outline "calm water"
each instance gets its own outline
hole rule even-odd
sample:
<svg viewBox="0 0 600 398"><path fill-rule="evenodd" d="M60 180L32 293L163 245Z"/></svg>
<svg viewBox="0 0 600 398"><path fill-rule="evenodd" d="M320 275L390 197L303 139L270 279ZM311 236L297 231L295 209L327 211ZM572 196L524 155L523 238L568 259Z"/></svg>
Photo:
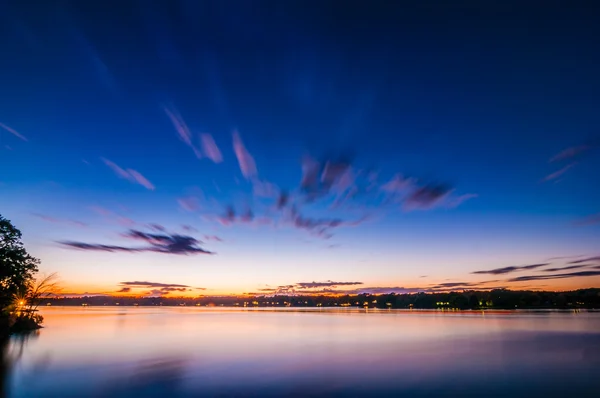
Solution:
<svg viewBox="0 0 600 398"><path fill-rule="evenodd" d="M93 397L298 396L400 396L423 397L486 396L537 397L593 396L600 393L600 313L513 313L455 313L359 310L240 310L185 308L43 308L47 327L26 339L13 339L4 356L12 359L4 385L8 397Z"/></svg>

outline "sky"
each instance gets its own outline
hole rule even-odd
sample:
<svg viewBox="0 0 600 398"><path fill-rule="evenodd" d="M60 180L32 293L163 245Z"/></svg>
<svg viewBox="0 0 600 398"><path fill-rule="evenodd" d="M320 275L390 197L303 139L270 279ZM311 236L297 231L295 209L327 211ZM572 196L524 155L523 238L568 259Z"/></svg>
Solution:
<svg viewBox="0 0 600 398"><path fill-rule="evenodd" d="M459 2L257 1L26 1L0 1L0 213L21 229L27 249L42 261L41 272L57 272L65 294L202 295L332 292L406 292L496 288L556 290L600 287L600 101L598 8L575 2Z"/></svg>

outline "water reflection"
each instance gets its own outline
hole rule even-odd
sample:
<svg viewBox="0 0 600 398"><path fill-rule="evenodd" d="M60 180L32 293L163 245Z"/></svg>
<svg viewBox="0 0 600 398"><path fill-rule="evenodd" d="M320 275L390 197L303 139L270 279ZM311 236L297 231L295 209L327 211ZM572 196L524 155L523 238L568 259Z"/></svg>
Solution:
<svg viewBox="0 0 600 398"><path fill-rule="evenodd" d="M14 369L23 355L26 345L29 340L37 338L39 335L39 330L16 334L12 336L0 336L0 397L4 398L9 396L9 390L7 382L10 378Z"/></svg>
<svg viewBox="0 0 600 398"><path fill-rule="evenodd" d="M600 313L486 313L483 317L480 312L459 313L341 310L276 311L179 308L90 308L55 308L43 310L48 326L33 338L11 341L3 350L3 362L4 396L11 397L84 397L303 396L450 396L479 394L489 396L569 396L599 392Z"/></svg>

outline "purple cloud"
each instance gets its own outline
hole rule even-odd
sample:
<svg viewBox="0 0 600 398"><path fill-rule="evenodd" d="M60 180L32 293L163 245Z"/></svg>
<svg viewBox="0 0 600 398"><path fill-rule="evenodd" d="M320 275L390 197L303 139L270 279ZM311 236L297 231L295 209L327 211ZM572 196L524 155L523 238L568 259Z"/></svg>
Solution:
<svg viewBox="0 0 600 398"><path fill-rule="evenodd" d="M163 109L166 115L168 116L181 140L189 147L193 150L195 155L199 158L202 158L201 153L194 145L192 141L192 134L189 128L177 110L173 107L169 108L165 106Z"/></svg>
<svg viewBox="0 0 600 398"><path fill-rule="evenodd" d="M385 192L395 194L407 194L409 190L413 189L416 182L413 178L406 178L401 174L396 174L391 180L381 186L380 189Z"/></svg>
<svg viewBox="0 0 600 398"><path fill-rule="evenodd" d="M205 156L210 159L215 163L218 163L222 162L222 155L212 136L209 134L200 134L200 138L202 150Z"/></svg>
<svg viewBox="0 0 600 398"><path fill-rule="evenodd" d="M324 282L300 282L295 284L294 286L303 289L311 289L323 287L332 287L343 286L362 285L364 282L338 282L332 280Z"/></svg>
<svg viewBox="0 0 600 398"><path fill-rule="evenodd" d="M535 281L538 280L559 279L563 279L579 277L587 277L598 276L600 275L600 271L580 271L578 272L568 273L549 275L541 275L525 276L513 278L508 280L510 282Z"/></svg>
<svg viewBox="0 0 600 398"><path fill-rule="evenodd" d="M140 173L136 170L130 169L125 170L113 162L104 158L100 159L118 176L131 182L142 186L150 190L154 190L155 188L153 184L148 180Z"/></svg>
<svg viewBox="0 0 600 398"><path fill-rule="evenodd" d="M27 138L12 128L0 122L0 127L20 139L27 142L28 140Z"/></svg>
<svg viewBox="0 0 600 398"><path fill-rule="evenodd" d="M548 175L541 181L545 182L555 180L559 178L563 175L571 168L574 166L574 163L567 165L559 170Z"/></svg>
<svg viewBox="0 0 600 398"><path fill-rule="evenodd" d="M262 181L255 179L252 184L253 184L253 193L256 197L267 198L276 198L279 194L279 190L275 184L266 181Z"/></svg>
<svg viewBox="0 0 600 398"><path fill-rule="evenodd" d="M192 226L188 225L183 225L182 228L184 231L189 232L198 232L198 230Z"/></svg>
<svg viewBox="0 0 600 398"><path fill-rule="evenodd" d="M155 282L141 281L129 281L127 282L120 282L119 285L126 286L136 288L188 288L191 286L181 284L159 283Z"/></svg>
<svg viewBox="0 0 600 398"><path fill-rule="evenodd" d="M336 218L311 218L302 216L297 210L296 208L292 208L290 213L292 225L297 228L305 230L314 235L317 236L328 239L332 236L331 230L344 226L354 226L358 225L366 220L366 217L353 221L346 221Z"/></svg>
<svg viewBox="0 0 600 398"><path fill-rule="evenodd" d="M575 225L583 226L590 225L600 224L600 213L596 214L593 214L575 222Z"/></svg>
<svg viewBox="0 0 600 398"><path fill-rule="evenodd" d="M440 205L448 198L452 190L450 186L443 184L429 184L420 187L411 192L406 199L403 206L407 210L430 209Z"/></svg>
<svg viewBox="0 0 600 398"><path fill-rule="evenodd" d="M152 224L148 224L148 228L152 229L153 231L160 232L165 232L166 230L167 229L163 226L159 224L151 223Z"/></svg>
<svg viewBox="0 0 600 398"><path fill-rule="evenodd" d="M114 245L97 244L71 241L65 241L57 242L66 247L82 250L116 252L128 252L132 253L139 252L151 252L182 255L197 254L215 254L206 250L199 246L202 242L190 236L177 234L161 233L148 233L132 229L122 235L126 238L142 241L148 244L148 246L134 247Z"/></svg>
<svg viewBox="0 0 600 398"><path fill-rule="evenodd" d="M522 266L511 266L500 268L490 270L486 270L471 272L471 274L490 274L494 275L505 274L525 270L535 269L549 265L551 263L542 263L538 264L534 264Z"/></svg>
<svg viewBox="0 0 600 398"><path fill-rule="evenodd" d="M583 259L570 261L569 264L578 264L586 262L596 262L600 261L600 256L595 256L591 257L588 257Z"/></svg>
<svg viewBox="0 0 600 398"><path fill-rule="evenodd" d="M214 235L204 235L204 239L207 241L223 242L223 239L218 236Z"/></svg>
<svg viewBox="0 0 600 398"><path fill-rule="evenodd" d="M573 265L561 267L550 268L542 270L540 271L545 272L554 272L567 270L583 268L591 266L588 264L583 264L581 265Z"/></svg>
<svg viewBox="0 0 600 398"><path fill-rule="evenodd" d="M194 212L200 209L199 199L193 196L187 196L189 197L185 197L177 199L177 201L180 207L185 210L189 212Z"/></svg>
<svg viewBox="0 0 600 398"><path fill-rule="evenodd" d="M233 137L233 146L242 174L246 179L250 179L257 176L257 171L256 164L253 158L247 150L238 132L234 130Z"/></svg>
<svg viewBox="0 0 600 398"><path fill-rule="evenodd" d="M573 158L591 149L591 147L587 145L578 146L567 148L556 155L550 159L550 162L554 162L563 160Z"/></svg>
<svg viewBox="0 0 600 398"><path fill-rule="evenodd" d="M59 219L49 216L37 213L32 213L32 215L45 221L53 223L62 224L67 224L76 226L81 227L86 227L89 226L85 223L79 221L66 219Z"/></svg>

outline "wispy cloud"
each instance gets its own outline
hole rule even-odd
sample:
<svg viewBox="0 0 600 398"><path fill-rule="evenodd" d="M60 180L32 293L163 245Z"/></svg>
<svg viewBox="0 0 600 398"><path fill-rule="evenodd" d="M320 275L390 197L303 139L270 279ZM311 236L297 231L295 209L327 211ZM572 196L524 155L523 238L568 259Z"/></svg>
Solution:
<svg viewBox="0 0 600 398"><path fill-rule="evenodd" d="M160 233L148 233L132 229L121 235L122 237L141 241L148 244L147 246L136 247L117 245L111 245L70 241L63 241L57 242L64 246L75 249L94 251L117 252L128 252L132 253L139 252L151 252L182 255L199 254L215 254L206 250L199 245L203 242L192 237L178 234Z"/></svg>
<svg viewBox="0 0 600 398"><path fill-rule="evenodd" d="M567 148L552 157L549 161L552 162L560 161L573 158L591 149L590 145L581 145Z"/></svg>
<svg viewBox="0 0 600 398"><path fill-rule="evenodd" d="M347 286L358 285L362 285L364 282L339 282L330 280L325 282L300 282L295 284L296 287L306 289L313 288L328 287Z"/></svg>
<svg viewBox="0 0 600 398"><path fill-rule="evenodd" d="M257 172L256 164L253 158L246 148L238 132L234 130L233 137L233 148L237 158L242 174L246 179L250 179L256 177L258 173Z"/></svg>
<svg viewBox="0 0 600 398"><path fill-rule="evenodd" d="M411 178L406 178L401 174L396 174L387 182L380 187L381 190L388 193L397 194L403 195L408 193L408 191L414 188L416 181Z"/></svg>
<svg viewBox="0 0 600 398"><path fill-rule="evenodd" d="M570 169L574 166L574 163L567 165L557 171L550 174L544 177L542 181L546 182L558 179L559 178L563 175Z"/></svg>
<svg viewBox="0 0 600 398"><path fill-rule="evenodd" d="M119 292L130 292L134 289L151 289L150 291L144 292L146 296L147 295L155 295L162 296L170 294L174 292L185 292L194 290L190 286L186 285L178 284L172 284L152 282L142 281L134 281L132 282L121 282L119 285L124 286Z"/></svg>
<svg viewBox="0 0 600 398"><path fill-rule="evenodd" d="M0 122L0 127L7 131L18 138L22 140L27 142L28 140L27 138L12 128Z"/></svg>
<svg viewBox="0 0 600 398"><path fill-rule="evenodd" d="M222 155L211 134L200 134L201 145L204 156L210 159L215 163L221 163L223 160Z"/></svg>
<svg viewBox="0 0 600 398"><path fill-rule="evenodd" d="M580 265L573 265L561 267L550 268L541 270L543 272L552 272L563 271L567 270L583 268L591 266L588 264L582 264Z"/></svg>
<svg viewBox="0 0 600 398"><path fill-rule="evenodd" d="M192 149L197 158L201 158L202 157L201 153L194 145L192 141L192 134L189 128L180 114L173 106L168 107L163 105L163 110L170 120L177 133L179 137L186 145Z"/></svg>
<svg viewBox="0 0 600 398"><path fill-rule="evenodd" d="M305 230L313 235L328 239L332 236L332 231L337 228L352 226L356 226L369 219L366 216L356 220L348 221L336 218L313 218L302 216L296 208L292 208L290 212L292 225L297 228Z"/></svg>
<svg viewBox="0 0 600 398"><path fill-rule="evenodd" d="M203 239L204 238L207 241L223 242L223 239L218 236L214 235L204 235Z"/></svg>
<svg viewBox="0 0 600 398"><path fill-rule="evenodd" d="M85 223L79 221L67 219L61 219L52 217L47 215L36 213L32 213L32 215L45 221L53 223L61 224L65 224L72 225L80 227L86 227L89 226Z"/></svg>
<svg viewBox="0 0 600 398"><path fill-rule="evenodd" d="M200 203L198 198L193 196L187 196L189 197L185 197L177 199L177 201L180 207L185 210L189 212L194 212L200 209Z"/></svg>
<svg viewBox="0 0 600 398"><path fill-rule="evenodd" d="M156 282L140 281L127 281L125 282L120 282L119 285L126 286L136 288L189 288L189 285L180 284L160 283Z"/></svg>
<svg viewBox="0 0 600 398"><path fill-rule="evenodd" d="M574 225L582 226L600 224L600 213L596 214L595 214L585 217L582 219L575 221Z"/></svg>
<svg viewBox="0 0 600 398"><path fill-rule="evenodd" d="M404 202L403 208L407 210L430 209L442 204L444 200L448 198L452 190L451 186L444 184L427 184L416 189L410 193Z"/></svg>
<svg viewBox="0 0 600 398"><path fill-rule="evenodd" d="M582 277L587 277L598 276L600 275L600 271L580 271L578 272L568 273L549 275L537 275L523 276L514 278L507 280L510 282L535 281L539 280L558 279L562 279Z"/></svg>
<svg viewBox="0 0 600 398"><path fill-rule="evenodd" d="M279 195L279 191L278 187L274 184L267 181L263 181L256 179L252 182L253 188L253 193L256 197L265 198L275 198Z"/></svg>
<svg viewBox="0 0 600 398"><path fill-rule="evenodd" d="M195 227L188 225L183 225L182 228L185 231L190 233L194 232L198 232L198 231Z"/></svg>
<svg viewBox="0 0 600 398"><path fill-rule="evenodd" d="M131 182L142 186L149 190L154 190L155 188L153 184L140 173L138 171L131 169L124 169L119 166L115 163L105 158L101 158L102 161L118 176Z"/></svg>
<svg viewBox="0 0 600 398"><path fill-rule="evenodd" d="M519 271L524 270L529 270L538 268L546 266L551 263L538 263L540 264L535 264L520 266L511 266L489 270L484 270L472 272L472 274L490 274L494 275L505 274Z"/></svg>
<svg viewBox="0 0 600 398"><path fill-rule="evenodd" d="M593 257L589 257L577 260L570 261L569 264L578 264L588 262L596 262L600 261L600 256L591 256Z"/></svg>

